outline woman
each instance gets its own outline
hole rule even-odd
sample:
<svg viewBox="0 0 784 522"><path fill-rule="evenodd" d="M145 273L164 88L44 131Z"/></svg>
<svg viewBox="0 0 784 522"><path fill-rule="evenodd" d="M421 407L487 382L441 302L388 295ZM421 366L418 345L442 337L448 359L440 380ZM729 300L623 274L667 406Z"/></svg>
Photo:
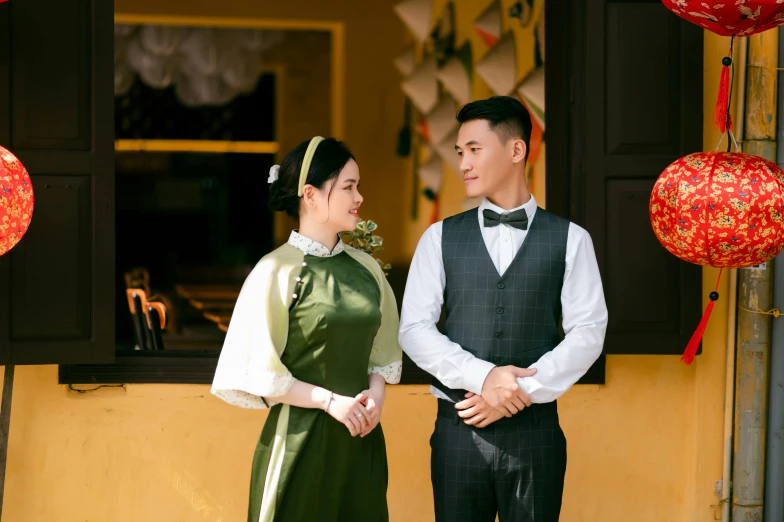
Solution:
<svg viewBox="0 0 784 522"><path fill-rule="evenodd" d="M252 471L248 522L296 521L387 522L387 466L384 436L378 425L385 398L385 383L399 383L402 353L397 341L399 323L395 298L377 262L371 256L343 244L338 233L355 229L362 198L359 192L359 170L351 152L339 140L316 137L299 145L270 171L270 208L300 219L300 229L291 233L288 243L262 258L245 281L234 311L213 382L212 393L229 403L248 408L271 408L255 452Z"/></svg>

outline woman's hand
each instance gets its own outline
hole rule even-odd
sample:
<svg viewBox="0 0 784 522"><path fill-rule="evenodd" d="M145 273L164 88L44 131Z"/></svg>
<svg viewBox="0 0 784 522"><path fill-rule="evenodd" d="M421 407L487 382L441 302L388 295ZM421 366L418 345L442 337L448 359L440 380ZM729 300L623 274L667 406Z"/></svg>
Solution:
<svg viewBox="0 0 784 522"><path fill-rule="evenodd" d="M385 392L383 388L380 390L366 390L357 396L365 407L369 416L369 424L368 429L363 431L360 435L363 437L370 433L378 424L380 420L385 398Z"/></svg>
<svg viewBox="0 0 784 522"><path fill-rule="evenodd" d="M369 434L378 424L380 420L385 399L385 381L382 375L372 374L369 377L369 389L362 392L357 396L365 407L369 415L369 424L368 429L362 431L361 436L363 437Z"/></svg>
<svg viewBox="0 0 784 522"><path fill-rule="evenodd" d="M361 394L354 398L333 394L334 397L326 408L327 413L347 427L352 437L365 432L370 427L370 415L362 401L364 395Z"/></svg>

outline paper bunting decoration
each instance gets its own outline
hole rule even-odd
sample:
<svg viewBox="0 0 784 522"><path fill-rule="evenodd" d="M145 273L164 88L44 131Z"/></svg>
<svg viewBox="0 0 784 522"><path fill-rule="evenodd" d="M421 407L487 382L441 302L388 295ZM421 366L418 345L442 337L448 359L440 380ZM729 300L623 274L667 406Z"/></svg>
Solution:
<svg viewBox="0 0 784 522"><path fill-rule="evenodd" d="M416 68L416 53L414 45L410 45L399 55L394 60L394 64L397 69L404 77L412 74Z"/></svg>
<svg viewBox="0 0 784 522"><path fill-rule="evenodd" d="M473 26L475 30L488 46L493 47L499 40L501 36L502 26L502 12L500 4L497 0L491 3L475 20Z"/></svg>
<svg viewBox="0 0 784 522"><path fill-rule="evenodd" d="M526 77L518 88L517 93L519 97L528 110L533 120L544 130L545 126L545 79L544 66L533 71Z"/></svg>
<svg viewBox="0 0 784 522"><path fill-rule="evenodd" d="M455 150L455 146L457 139L459 127L455 126L453 130L439 142L432 144L436 152L441 158L452 170L456 174L462 179L462 175L459 166L459 158Z"/></svg>
<svg viewBox="0 0 784 522"><path fill-rule="evenodd" d="M438 221L440 212L440 200L439 195L443 180L443 163L439 156L431 152L430 157L418 170L418 175L424 186L423 193L426 198L431 201L432 205L429 221L431 225Z"/></svg>
<svg viewBox="0 0 784 522"><path fill-rule="evenodd" d="M531 72L523 81L517 90L518 97L530 114L532 121L532 129L529 141L529 153L527 161L527 178L529 190L533 191L533 186L535 171L535 164L539 154L544 132L545 126L544 83L545 79L543 66Z"/></svg>
<svg viewBox="0 0 784 522"><path fill-rule="evenodd" d="M447 95L441 99L434 109L421 120L419 124L419 131L428 143L439 143L454 130L458 127L458 123L456 119L457 110L455 101L452 97Z"/></svg>
<svg viewBox="0 0 784 522"><path fill-rule="evenodd" d="M402 89L420 112L427 114L434 108L438 101L438 83L436 77L436 63L434 57L429 57L409 76L405 80L402 84Z"/></svg>
<svg viewBox="0 0 784 522"><path fill-rule="evenodd" d="M532 129L529 141L529 153L526 164L527 169L526 178L529 190L529 191L534 192L535 170L535 165L541 150L541 146L543 139L543 129L534 118L532 121Z"/></svg>
<svg viewBox="0 0 784 522"><path fill-rule="evenodd" d="M396 4L394 7L396 13L419 42L425 42L429 35L432 23L432 9L431 0L406 0Z"/></svg>
<svg viewBox="0 0 784 522"><path fill-rule="evenodd" d="M20 161L7 149L0 147L0 256L6 253L16 246L28 230L33 215L34 203L33 187L28 173Z"/></svg>
<svg viewBox="0 0 784 522"><path fill-rule="evenodd" d="M462 105L470 103L472 94L472 79L473 73L472 54L470 41L466 41L464 45L451 57L447 61L444 65L437 73L437 78L443 85L446 90Z"/></svg>
<svg viewBox="0 0 784 522"><path fill-rule="evenodd" d="M528 182L528 189L533 192L534 171L544 135L545 122L544 109L544 67L539 67L528 74L517 89L517 96L531 116L531 135L528 145L528 156L526 177Z"/></svg>
<svg viewBox="0 0 784 522"><path fill-rule="evenodd" d="M440 192L443 180L443 163L439 156L435 154L431 154L431 158L419 167L418 174L426 190L430 190L435 196Z"/></svg>
<svg viewBox="0 0 784 522"><path fill-rule="evenodd" d="M517 91L518 97L530 114L532 122L532 129L529 141L529 152L527 162L527 179L529 191L534 191L535 166L543 139L545 124L544 93L544 67L540 67L529 74L523 81Z"/></svg>
<svg viewBox="0 0 784 522"><path fill-rule="evenodd" d="M516 65L515 45L513 33L510 31L505 34L498 43L485 54L476 66L477 73L482 77L495 94L500 95L509 95L515 88L517 80Z"/></svg>

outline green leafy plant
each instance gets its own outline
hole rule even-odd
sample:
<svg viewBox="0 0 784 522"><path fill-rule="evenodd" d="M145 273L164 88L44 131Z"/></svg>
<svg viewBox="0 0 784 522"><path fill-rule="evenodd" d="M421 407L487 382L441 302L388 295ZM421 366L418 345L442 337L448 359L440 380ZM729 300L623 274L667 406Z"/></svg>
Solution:
<svg viewBox="0 0 784 522"><path fill-rule="evenodd" d="M344 232L342 236L343 240L349 245L372 256L378 263L385 275L388 275L388 271L391 269L391 265L382 261L376 255L383 251L383 238L372 233L377 230L378 225L371 220L363 220L358 220L356 228L352 231Z"/></svg>

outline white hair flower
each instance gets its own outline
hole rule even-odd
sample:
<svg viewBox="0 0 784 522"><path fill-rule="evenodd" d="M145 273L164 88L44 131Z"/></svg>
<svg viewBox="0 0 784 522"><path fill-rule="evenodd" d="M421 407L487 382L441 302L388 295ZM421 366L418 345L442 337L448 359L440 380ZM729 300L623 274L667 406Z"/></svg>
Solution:
<svg viewBox="0 0 784 522"><path fill-rule="evenodd" d="M269 185L270 184L278 180L279 176L280 165L274 165L270 168L269 173L269 177L267 181Z"/></svg>

